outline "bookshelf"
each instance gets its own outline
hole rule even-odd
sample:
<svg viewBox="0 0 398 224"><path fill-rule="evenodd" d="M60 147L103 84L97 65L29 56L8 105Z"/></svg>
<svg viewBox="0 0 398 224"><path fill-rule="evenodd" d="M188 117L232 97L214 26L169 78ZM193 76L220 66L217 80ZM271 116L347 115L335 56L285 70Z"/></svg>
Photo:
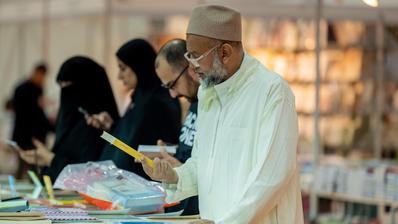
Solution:
<svg viewBox="0 0 398 224"><path fill-rule="evenodd" d="M371 100L373 96L365 96L366 100L359 102L364 92L369 88L367 83L371 81L364 77L363 71L366 67L366 56L373 53L375 49L362 43L362 37L366 30L365 24L358 22L348 22L328 23L324 21L321 24L321 45L320 62L321 77L320 86L320 126L321 142L323 147L331 149L333 153L343 153L353 145L355 131L361 124L361 117L370 115L372 111L368 110L362 106ZM309 143L313 141L314 132L313 127L315 107L316 75L315 65L316 60L314 35L308 35L315 33L315 25L313 21L297 20L280 20L262 21L254 19L255 20L246 20L246 37L249 44L247 49L250 54L257 58L266 66L284 77L289 83L296 97L296 106L299 117L300 135L300 143L299 147L300 153L306 153L311 154L312 149ZM345 37L341 34L348 28L354 29L354 37ZM283 35L287 33L294 37ZM331 30L336 30L330 35Z"/></svg>
<svg viewBox="0 0 398 224"><path fill-rule="evenodd" d="M276 20L266 21L254 20L255 25L250 24L254 21L246 21L246 35L249 53L260 60L266 66L284 77L289 83L296 98L296 105L299 121L299 148L300 156L307 154L312 158L315 171L321 158L326 154L337 154L345 156L358 151L366 156L372 155L379 158L376 141L381 139L381 134L371 130L382 130L381 121L381 111L377 109L377 105L382 105L380 94L382 81L377 76L378 71L377 56L378 52L374 39L370 38L375 32L375 24L369 24L359 21L320 21L320 51L319 58L320 80L318 85L316 75L315 22L297 19L296 20ZM375 205L378 209L378 220L385 220L387 216L385 207L397 206L397 202L390 200L351 196L346 194L321 192L315 192L311 187L303 194L311 197L310 205L312 214L318 216L318 200L325 199L347 203L356 203L366 205ZM316 117L317 106L319 110L319 118L320 148L316 147L318 157L314 153ZM319 87L319 102L316 101L317 84ZM309 210L304 212L310 214Z"/></svg>

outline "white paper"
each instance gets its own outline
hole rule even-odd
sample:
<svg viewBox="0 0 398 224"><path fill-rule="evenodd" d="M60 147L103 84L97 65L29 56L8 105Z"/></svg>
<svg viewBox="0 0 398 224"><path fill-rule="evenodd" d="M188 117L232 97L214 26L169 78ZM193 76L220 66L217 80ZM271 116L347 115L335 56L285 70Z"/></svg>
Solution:
<svg viewBox="0 0 398 224"><path fill-rule="evenodd" d="M139 145L138 147L138 151L140 152L144 152L153 153L160 152L160 148L162 147L165 148L166 151L171 154L175 154L176 152L176 146L166 146L148 145Z"/></svg>

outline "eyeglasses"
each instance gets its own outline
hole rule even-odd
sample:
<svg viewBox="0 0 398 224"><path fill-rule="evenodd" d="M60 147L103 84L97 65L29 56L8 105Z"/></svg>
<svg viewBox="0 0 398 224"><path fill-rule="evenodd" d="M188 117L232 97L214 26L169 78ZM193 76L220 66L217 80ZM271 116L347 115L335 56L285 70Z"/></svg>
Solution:
<svg viewBox="0 0 398 224"><path fill-rule="evenodd" d="M185 72L188 68L189 66L187 65L180 73L175 80L169 82L164 84L161 84L161 86L167 89L172 89L175 85L179 79Z"/></svg>
<svg viewBox="0 0 398 224"><path fill-rule="evenodd" d="M222 45L222 44L223 43L219 44L210 49L206 52L200 56L196 58L193 58L191 53L190 52L186 52L184 55L185 59L195 67L195 68L200 67L199 61L206 57L215 49Z"/></svg>

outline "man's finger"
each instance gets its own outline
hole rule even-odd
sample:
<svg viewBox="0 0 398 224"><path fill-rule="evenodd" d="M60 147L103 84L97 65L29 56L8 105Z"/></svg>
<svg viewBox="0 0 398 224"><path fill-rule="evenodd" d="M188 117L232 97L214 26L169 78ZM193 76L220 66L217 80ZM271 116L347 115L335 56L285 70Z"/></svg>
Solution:
<svg viewBox="0 0 398 224"><path fill-rule="evenodd" d="M152 169L148 164L145 157L143 158L142 158L141 162L144 170L147 175L151 176L153 171Z"/></svg>
<svg viewBox="0 0 398 224"><path fill-rule="evenodd" d="M159 181L160 179L160 181L164 178L163 175L164 172L162 171L164 170L162 162L161 164L160 162L159 167L157 171L157 176Z"/></svg>
<svg viewBox="0 0 398 224"><path fill-rule="evenodd" d="M154 175L155 173L157 178L161 173L160 174L161 170L161 161L157 156L154 160Z"/></svg>
<svg viewBox="0 0 398 224"><path fill-rule="evenodd" d="M140 161L141 162L143 166L148 167L148 165L145 157L142 157Z"/></svg>
<svg viewBox="0 0 398 224"><path fill-rule="evenodd" d="M160 139L158 140L157 141L157 145L160 146L166 146L166 144Z"/></svg>
<svg viewBox="0 0 398 224"><path fill-rule="evenodd" d="M169 157L171 157L168 153L164 147L160 147L160 153L163 159L169 159Z"/></svg>
<svg viewBox="0 0 398 224"><path fill-rule="evenodd" d="M146 157L150 159L153 159L157 157L161 157L163 156L159 153L153 152L142 152L142 154Z"/></svg>

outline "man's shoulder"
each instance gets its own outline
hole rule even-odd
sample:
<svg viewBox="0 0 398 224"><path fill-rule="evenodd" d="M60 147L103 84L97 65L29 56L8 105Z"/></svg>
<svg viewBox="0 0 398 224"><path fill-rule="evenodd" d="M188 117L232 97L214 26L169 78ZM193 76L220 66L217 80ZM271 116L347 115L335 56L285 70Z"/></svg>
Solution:
<svg viewBox="0 0 398 224"><path fill-rule="evenodd" d="M249 80L251 85L254 85L250 87L253 88L253 86L256 86L261 89L271 88L273 86L286 84L286 81L278 74L267 68L260 62L256 59L252 57L252 60L256 60L256 62L258 62L253 65L254 67L251 71L252 74L250 79Z"/></svg>
<svg viewBox="0 0 398 224"><path fill-rule="evenodd" d="M253 77L255 80L261 83L265 83L263 82L270 83L277 83L284 82L283 78L278 74L264 66L261 62L254 58L252 58L252 60L256 60L256 66L254 70L253 71L254 76Z"/></svg>
<svg viewBox="0 0 398 224"><path fill-rule="evenodd" d="M287 93L291 96L291 90L287 81L283 79L283 77L267 68L260 62L256 59L252 57L252 60L256 60L255 67L252 71L252 73L249 84L247 88L258 92L258 95L264 94L268 96L272 93L277 93L275 92L283 93L281 92Z"/></svg>
<svg viewBox="0 0 398 224"><path fill-rule="evenodd" d="M32 88L31 84L27 81L22 81L24 82L20 82L15 88L15 90L14 94L18 96L23 95L29 94L31 93L33 88Z"/></svg>
<svg viewBox="0 0 398 224"><path fill-rule="evenodd" d="M30 87L30 83L29 82L25 80L26 81L19 82L16 87L16 90L24 89L28 87Z"/></svg>

